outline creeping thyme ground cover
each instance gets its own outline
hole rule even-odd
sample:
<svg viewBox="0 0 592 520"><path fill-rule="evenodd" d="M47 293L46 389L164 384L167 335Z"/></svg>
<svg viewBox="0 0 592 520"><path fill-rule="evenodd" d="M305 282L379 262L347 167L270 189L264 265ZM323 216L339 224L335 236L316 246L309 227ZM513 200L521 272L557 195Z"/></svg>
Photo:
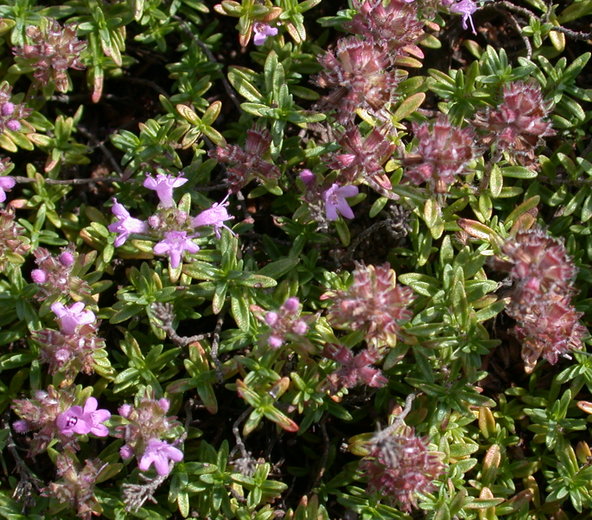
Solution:
<svg viewBox="0 0 592 520"><path fill-rule="evenodd" d="M11 520L83 519L334 520L434 519L584 520L592 517L592 359L587 351L592 310L592 176L590 34L592 0L223 0L219 3L199 0L4 0L0 5L0 458L0 518Z"/></svg>

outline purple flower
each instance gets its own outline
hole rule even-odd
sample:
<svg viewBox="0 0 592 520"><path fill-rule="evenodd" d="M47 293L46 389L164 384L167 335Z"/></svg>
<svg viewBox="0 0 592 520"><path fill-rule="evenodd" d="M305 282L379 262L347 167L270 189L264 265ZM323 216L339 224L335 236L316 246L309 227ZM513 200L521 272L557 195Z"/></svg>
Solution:
<svg viewBox="0 0 592 520"><path fill-rule="evenodd" d="M254 32L254 36L253 41L255 45L259 46L264 44L268 37L278 35L278 29L268 24L260 22L255 22L253 26Z"/></svg>
<svg viewBox="0 0 592 520"><path fill-rule="evenodd" d="M210 208L201 212L191 220L194 227L209 226L213 226L216 237L220 239L220 231L223 227L227 229L232 233L233 233L231 229L223 223L234 218L234 217L230 216L226 208L229 204L228 199L230 191L223 200L222 202L213 204Z"/></svg>
<svg viewBox="0 0 592 520"><path fill-rule="evenodd" d="M153 248L153 252L158 255L168 255L170 260L171 267L174 269L180 265L183 254L186 251L192 254L199 252L199 246L194 243L185 231L170 231L165 233L165 239L157 243Z"/></svg>
<svg viewBox="0 0 592 520"><path fill-rule="evenodd" d="M74 263L75 259L73 254L69 251L64 251L59 255L58 260L62 266L66 267L70 267Z"/></svg>
<svg viewBox="0 0 592 520"><path fill-rule="evenodd" d="M111 417L111 413L105 409L97 409L98 403L94 397L89 397L84 404L84 408L80 406L74 406L63 412L56 418L56 423L62 434L69 437L75 433L80 434L86 434L91 433L102 438L109 434L109 430L103 423Z"/></svg>
<svg viewBox="0 0 592 520"><path fill-rule="evenodd" d="M308 169L304 169L299 173L299 177L301 181L305 184L305 186L309 187L315 183L316 177L314 173L310 170Z"/></svg>
<svg viewBox="0 0 592 520"><path fill-rule="evenodd" d="M4 177L0 177L0 202L4 202L6 200L6 196L5 191L9 191L15 186L16 182L14 178L6 176L2 176Z"/></svg>
<svg viewBox="0 0 592 520"><path fill-rule="evenodd" d="M114 242L114 246L119 247L124 244L132 233L143 233L147 231L147 224L141 220L131 217L127 209L114 198L114 203L112 209L112 213L119 219L108 226L108 230L119 235Z"/></svg>
<svg viewBox="0 0 592 520"><path fill-rule="evenodd" d="M162 206L166 208L173 206L173 189L184 185L188 180L181 175L177 177L160 173L154 178L149 175L145 179L143 186L156 192Z"/></svg>
<svg viewBox="0 0 592 520"><path fill-rule="evenodd" d="M469 21L472 29L473 34L477 34L473 21L472 17L473 13L477 11L478 7L473 0L462 0L455 4L450 7L450 12L462 15L462 25L463 29L468 29L467 21Z"/></svg>
<svg viewBox="0 0 592 520"><path fill-rule="evenodd" d="M344 218L352 219L354 215L346 200L347 197L352 197L358 194L358 187L350 185L341 187L335 183L323 193L323 198L325 202L326 210L326 216L329 221L334 221L338 219L338 214L341 214Z"/></svg>
<svg viewBox="0 0 592 520"><path fill-rule="evenodd" d="M169 474L171 468L169 462L171 460L177 462L181 461L183 458L183 453L178 449L164 441L162 441L155 439L150 439L142 456L138 465L139 469L142 471L147 471L153 463L159 476L165 476Z"/></svg>
<svg viewBox="0 0 592 520"><path fill-rule="evenodd" d="M132 448L130 445L126 444L120 448L119 452L122 459L126 460L132 457L134 453Z"/></svg>
<svg viewBox="0 0 592 520"><path fill-rule="evenodd" d="M94 313L89 310L84 310L85 305L81 302L77 302L68 307L59 302L55 302L50 307L56 316L60 323L61 332L66 335L70 335L75 333L78 327L88 324L94 323L96 318Z"/></svg>
<svg viewBox="0 0 592 520"><path fill-rule="evenodd" d="M45 283L47 279L47 275L45 271L41 269L34 269L31 273L31 278L34 283L39 284Z"/></svg>

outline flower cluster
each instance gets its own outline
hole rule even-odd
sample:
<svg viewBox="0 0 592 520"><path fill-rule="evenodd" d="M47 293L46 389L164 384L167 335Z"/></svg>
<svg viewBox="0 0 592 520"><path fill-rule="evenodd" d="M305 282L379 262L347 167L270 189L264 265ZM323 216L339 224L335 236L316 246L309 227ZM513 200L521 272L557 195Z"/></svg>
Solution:
<svg viewBox="0 0 592 520"><path fill-rule="evenodd" d="M52 440L59 439L66 448L77 449L77 442L75 437L63 435L57 424L57 418L63 412L69 409L74 405L75 399L72 391L67 389L57 389L50 385L47 391L36 391L32 399L22 399L14 400L12 404L13 411L21 418L13 423L13 429L19 433L36 432L30 441L30 455L34 456L44 451Z"/></svg>
<svg viewBox="0 0 592 520"><path fill-rule="evenodd" d="M76 28L72 25L61 26L56 20L50 20L45 28L30 26L26 28L26 34L32 43L12 49L15 55L33 68L35 81L43 87L53 81L58 91L65 92L69 90L70 82L67 72L68 68L81 70L85 68L80 59L80 55L86 49L87 43L76 39Z"/></svg>
<svg viewBox="0 0 592 520"><path fill-rule="evenodd" d="M498 262L497 266L508 271L515 282L506 311L517 323L514 332L522 344L522 356L525 362L525 369L529 372L533 369L538 359L542 357L552 364L556 363L560 356L567 356L571 350L581 348L583 335L587 332L585 327L578 322L582 314L577 312L571 304L571 298L574 291L573 282L576 272L576 267L568 256L564 246L560 241L549 236L541 230L520 231L515 237L504 244L503 251L509 258L509 263Z"/></svg>
<svg viewBox="0 0 592 520"><path fill-rule="evenodd" d="M23 230L21 226L15 222L14 213L10 211L0 210L0 272L5 270L7 265L18 264L25 260L21 257L31 248L22 234Z"/></svg>
<svg viewBox="0 0 592 520"><path fill-rule="evenodd" d="M413 130L418 143L411 156L406 158L407 167L404 174L412 183L417 184L427 183L436 192L441 193L446 191L448 186L456 180L456 176L463 173L465 166L474 156L474 134L471 128L460 129L452 125L445 116L441 116L433 124L425 123L413 125Z"/></svg>
<svg viewBox="0 0 592 520"><path fill-rule="evenodd" d="M45 496L52 497L61 503L68 504L76 509L78 517L84 520L90 520L93 516L100 514L101 508L94 493L94 489L97 478L104 466L99 459L86 459L84 465L81 469L69 455L58 454L56 458L56 467L59 480L51 483L42 491Z"/></svg>
<svg viewBox="0 0 592 520"><path fill-rule="evenodd" d="M271 142L271 135L266 129L260 130L253 128L248 130L244 148L234 145L219 146L209 152L210 156L219 162L230 165L227 169L227 183L232 194L239 191L255 178L263 183L274 182L280 177L280 170L272 163L265 159L269 154Z"/></svg>
<svg viewBox="0 0 592 520"><path fill-rule="evenodd" d="M76 302L68 307L56 301L50 306L60 324L60 331L48 329L38 330L33 333L33 338L40 346L41 361L48 364L50 374L60 373L63 378L61 385L63 386L71 384L78 373L91 374L94 370L95 362L94 357L95 351L105 346L104 340L97 336L97 329L96 318L93 312L85 309L85 305L81 302Z"/></svg>
<svg viewBox="0 0 592 520"><path fill-rule="evenodd" d="M147 234L159 240L153 247L154 254L168 256L171 268L175 269L180 266L186 253L191 254L197 253L200 248L193 240L201 234L205 228L212 228L216 237L220 238L221 229L225 228L232 232L225 222L232 219L227 210L229 193L220 203L216 203L193 218L176 206L173 196L174 189L184 185L188 180L181 175L176 176L158 173L157 177L147 176L144 182L144 187L155 191L159 199L159 206L156 212L145 221L132 217L127 209L115 199L111 210L118 219L108 226L109 231L117 234L114 243L115 247L120 247L134 234Z"/></svg>
<svg viewBox="0 0 592 520"><path fill-rule="evenodd" d="M7 82L3 82L0 86L0 135L6 130L9 130L15 132L20 130L22 125L22 120L26 119L31 114L32 110L21 104L16 103L11 100L12 94L12 88Z"/></svg>
<svg viewBox="0 0 592 520"><path fill-rule="evenodd" d="M503 100L497 107L489 109L485 112L477 116L476 125L487 130L489 134L483 139L487 143L494 142L499 149L507 153L521 164L532 167L535 163L534 149L541 144L543 137L551 136L555 134L550 123L547 119L550 109L549 103L545 102L539 86L535 84L517 81L508 85L503 89Z"/></svg>
<svg viewBox="0 0 592 520"><path fill-rule="evenodd" d="M328 163L329 167L339 171L340 180L345 183L365 182L377 191L384 192L392 189L392 184L382 168L386 161L392 156L396 146L385 136L385 132L374 129L363 138L358 127L352 125L342 134L338 141L341 148L340 152L333 154Z"/></svg>
<svg viewBox="0 0 592 520"><path fill-rule="evenodd" d="M263 320L269 328L269 332L265 334L265 340L268 346L274 349L281 347L287 340L302 336L306 334L308 330L308 322L300 317L300 303L298 297L289 297L277 311L269 311L264 315Z"/></svg>
<svg viewBox="0 0 592 520"><path fill-rule="evenodd" d="M376 346L387 345L395 345L400 332L401 323L410 319L413 313L406 307L411 304L414 298L412 289L396 285L396 275L388 263L381 266L365 265L358 265L353 273L353 282L349 289L324 293L321 299L331 299L332 303L328 313L328 318L331 324L340 327L345 327L357 330L362 328L366 330L366 339Z"/></svg>
<svg viewBox="0 0 592 520"><path fill-rule="evenodd" d="M31 271L31 278L34 283L38 285L38 291L36 297L44 300L50 297L54 298L63 295L77 295L78 297L91 294L91 289L88 283L76 274L79 257L71 245L63 250L59 255L53 255L45 248L39 247L33 251L37 268Z"/></svg>
<svg viewBox="0 0 592 520"><path fill-rule="evenodd" d="M416 436L412 428L404 426L393 432L389 429L376 433L370 442L368 456L364 458L360 465L360 469L367 478L369 488L382 496L394 499L406 513L417 507L415 494L430 491L433 487L433 482L442 472L444 467L436 455L429 452L426 441Z"/></svg>
<svg viewBox="0 0 592 520"><path fill-rule="evenodd" d="M350 349L344 346L331 344L326 346L323 353L326 357L339 363L341 367L327 376L327 380L334 391L343 388L352 388L359 385L365 385L377 388L384 386L387 381L380 369L371 366L380 360L382 356L376 349L370 348L365 349L355 355Z"/></svg>
<svg viewBox="0 0 592 520"><path fill-rule="evenodd" d="M385 5L383 1L369 0L355 0L354 7L359 11L345 27L352 33L361 35L364 39L373 41L377 47L382 47L387 51L404 50L423 58L423 53L416 44L424 36L423 24L418 18L416 5L402 0L391 0Z"/></svg>
<svg viewBox="0 0 592 520"><path fill-rule="evenodd" d="M138 466L141 471L148 471L152 464L159 476L168 475L172 466L169 461L178 462L183 459L183 452L161 438L175 436L180 428L180 424L175 417L167 416L170 405L169 401L163 398L158 400L147 397L140 399L136 406L125 404L119 407L119 414L124 419L123 424L117 427L115 436L124 439L125 443L119 451L123 459L129 459L135 455L139 460Z"/></svg>

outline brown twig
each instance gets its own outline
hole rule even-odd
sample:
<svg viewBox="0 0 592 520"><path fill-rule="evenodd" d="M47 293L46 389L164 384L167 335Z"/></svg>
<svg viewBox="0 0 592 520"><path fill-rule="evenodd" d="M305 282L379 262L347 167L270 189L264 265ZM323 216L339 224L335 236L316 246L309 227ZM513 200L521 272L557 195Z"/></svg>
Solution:
<svg viewBox="0 0 592 520"><path fill-rule="evenodd" d="M79 125L77 129L80 133L89 139L93 147L98 147L111 164L113 168L122 177L123 173L118 163L109 149L105 146L104 141L97 140L95 136L83 126Z"/></svg>

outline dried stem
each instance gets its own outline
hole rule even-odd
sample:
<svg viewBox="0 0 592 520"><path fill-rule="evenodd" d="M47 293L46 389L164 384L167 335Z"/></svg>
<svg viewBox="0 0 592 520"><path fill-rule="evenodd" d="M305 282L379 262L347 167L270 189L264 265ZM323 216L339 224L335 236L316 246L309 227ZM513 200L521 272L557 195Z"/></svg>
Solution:
<svg viewBox="0 0 592 520"><path fill-rule="evenodd" d="M186 336L179 336L173 326L173 322L175 318L173 307L173 305L169 303L161 303L157 302L152 305L154 316L159 320L161 327L172 341L179 346L184 347L188 345L205 339L211 336L211 333L196 335L188 337Z"/></svg>
<svg viewBox="0 0 592 520"><path fill-rule="evenodd" d="M80 124L77 129L80 133L89 139L92 145L98 147L109 161L114 169L119 175L123 176L123 173L118 163L109 149L104 145L104 141L98 141L94 135Z"/></svg>

